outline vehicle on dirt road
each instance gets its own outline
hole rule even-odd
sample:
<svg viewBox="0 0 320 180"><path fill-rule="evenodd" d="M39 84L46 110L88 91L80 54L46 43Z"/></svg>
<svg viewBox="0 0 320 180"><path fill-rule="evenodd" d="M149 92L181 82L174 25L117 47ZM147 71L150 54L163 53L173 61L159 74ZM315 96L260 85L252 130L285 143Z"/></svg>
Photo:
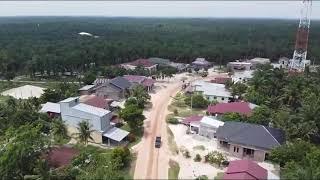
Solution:
<svg viewBox="0 0 320 180"><path fill-rule="evenodd" d="M159 136L157 136L155 140L155 148L160 148L161 146L161 137Z"/></svg>

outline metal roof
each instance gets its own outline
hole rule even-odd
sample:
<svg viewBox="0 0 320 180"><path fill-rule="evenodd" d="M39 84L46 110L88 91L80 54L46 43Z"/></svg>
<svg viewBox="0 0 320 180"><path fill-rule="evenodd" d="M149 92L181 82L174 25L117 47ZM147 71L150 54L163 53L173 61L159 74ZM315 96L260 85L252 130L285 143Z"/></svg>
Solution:
<svg viewBox="0 0 320 180"><path fill-rule="evenodd" d="M131 85L131 83L126 79L122 77L117 77L113 79L109 82L112 84L117 87L121 89L126 89L130 87Z"/></svg>
<svg viewBox="0 0 320 180"><path fill-rule="evenodd" d="M72 107L74 109L85 112L91 114L97 115L97 116L101 117L112 112L109 111L101 108L99 108L85 104L81 103L79 103L79 104Z"/></svg>
<svg viewBox="0 0 320 180"><path fill-rule="evenodd" d="M280 146L283 142L284 144L284 133L282 130L263 126L262 125L252 124L240 122L225 122L223 126L220 126L217 130L216 135L218 139L222 139L226 141L231 143L240 144L246 146L254 147L262 149L269 150L275 147Z"/></svg>
<svg viewBox="0 0 320 180"><path fill-rule="evenodd" d="M126 131L119 128L114 127L110 129L104 133L103 132L103 136L104 136L111 139L119 142L125 138L125 137L130 133Z"/></svg>
<svg viewBox="0 0 320 180"><path fill-rule="evenodd" d="M61 110L60 112L60 104L56 103L48 102L44 104L43 105L40 111L38 111L44 113L48 112L52 112L60 114Z"/></svg>
<svg viewBox="0 0 320 180"><path fill-rule="evenodd" d="M66 99L65 99L59 102L66 103L67 103L75 100L79 98L80 97L70 97Z"/></svg>
<svg viewBox="0 0 320 180"><path fill-rule="evenodd" d="M88 90L94 87L96 85L86 85L81 88L78 90L81 91Z"/></svg>
<svg viewBox="0 0 320 180"><path fill-rule="evenodd" d="M220 84L207 82L203 81L195 81L192 86L194 86L195 91L203 92L204 95L212 96L225 97L232 97L230 92L226 89L224 84Z"/></svg>
<svg viewBox="0 0 320 180"><path fill-rule="evenodd" d="M219 126L223 126L224 124L225 123L221 121L216 119L215 117L204 116L201 120L200 123L201 123L214 127L218 128Z"/></svg>

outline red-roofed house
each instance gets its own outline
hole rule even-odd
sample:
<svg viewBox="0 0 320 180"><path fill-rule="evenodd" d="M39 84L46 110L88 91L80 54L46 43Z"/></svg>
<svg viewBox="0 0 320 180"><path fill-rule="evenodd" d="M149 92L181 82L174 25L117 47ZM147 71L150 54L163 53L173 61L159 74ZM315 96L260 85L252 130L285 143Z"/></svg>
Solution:
<svg viewBox="0 0 320 180"><path fill-rule="evenodd" d="M120 66L126 69L130 69L133 70L137 67L140 66L147 70L151 72L154 71L156 71L157 67L157 64L155 64L148 59L138 59L129 63L120 64L122 65Z"/></svg>
<svg viewBox="0 0 320 180"><path fill-rule="evenodd" d="M265 180L268 178L268 174L267 170L263 168L256 163L252 161L248 160L234 160L236 161L231 161L226 172L225 173L223 177L223 179L227 180L231 179L244 180Z"/></svg>
<svg viewBox="0 0 320 180"><path fill-rule="evenodd" d="M144 76L134 75L124 75L123 77L129 81L130 83L138 85L137 84L144 86L148 91L152 90L154 86L155 80L148 78Z"/></svg>
<svg viewBox="0 0 320 180"><path fill-rule="evenodd" d="M242 115L250 116L252 112L252 110L258 106L248 102L232 102L228 103L219 103L215 105L209 105L207 111L210 115L215 115L215 116L219 115L223 115L223 114L232 112L234 113L238 113Z"/></svg>
<svg viewBox="0 0 320 180"><path fill-rule="evenodd" d="M111 100L104 99L104 98L100 96L90 95L84 95L80 97L80 102L84 103L85 104L99 108L105 109L108 110L109 108L109 103L111 103Z"/></svg>

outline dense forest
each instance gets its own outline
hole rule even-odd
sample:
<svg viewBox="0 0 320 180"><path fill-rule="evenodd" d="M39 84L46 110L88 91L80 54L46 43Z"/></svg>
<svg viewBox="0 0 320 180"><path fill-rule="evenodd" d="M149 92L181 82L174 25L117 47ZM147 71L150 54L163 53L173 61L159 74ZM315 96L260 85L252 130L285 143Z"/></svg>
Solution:
<svg viewBox="0 0 320 180"><path fill-rule="evenodd" d="M225 63L232 60L255 57L266 57L276 60L282 56L292 57L298 21L294 20L241 19L170 19L148 18L116 18L94 17L8 17L0 19L0 72L19 73L50 70L55 72L72 71L83 71L88 63L94 62L98 65L110 65L129 61L137 58L158 57L168 58L178 62L189 62L198 57L205 57L211 61L218 63ZM313 21L311 26L308 58L316 61L320 58L320 39L315 37L320 37L320 22ZM78 32L88 32L95 36L80 36Z"/></svg>

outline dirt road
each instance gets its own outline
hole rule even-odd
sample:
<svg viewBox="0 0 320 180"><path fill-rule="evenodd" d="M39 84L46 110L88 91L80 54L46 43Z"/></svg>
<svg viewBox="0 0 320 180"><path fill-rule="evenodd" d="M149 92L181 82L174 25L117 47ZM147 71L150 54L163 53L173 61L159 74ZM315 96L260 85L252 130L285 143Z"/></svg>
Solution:
<svg viewBox="0 0 320 180"><path fill-rule="evenodd" d="M137 153L138 153L134 175L134 179L167 179L168 175L170 152L168 145L167 130L167 125L165 121L165 116L169 113L167 108L171 101L173 96L181 89L182 84L181 77L186 77L189 79L186 81L193 81L197 79L210 79L216 75L211 75L206 78L196 77L188 77L184 74L179 74L173 79L169 82L163 83L159 83L158 86L162 89L158 89L156 93L151 95L151 101L153 105L151 109L145 112L146 119L144 123L144 134L140 143L132 149ZM154 146L155 136L161 136L162 140L162 144L161 148L155 148Z"/></svg>
<svg viewBox="0 0 320 180"><path fill-rule="evenodd" d="M146 119L144 124L145 128L143 137L141 142L133 149L138 153L135 170L134 179L167 179L168 171L169 153L167 139L167 132L165 118L168 113L167 108L171 100L171 96L175 96L176 93L181 89L182 83L178 78L174 79L167 83L159 83L160 89L157 90L157 93L151 95L151 101L153 105L151 109L145 112ZM155 148L154 146L155 136L161 136L162 140L162 144L161 148Z"/></svg>

